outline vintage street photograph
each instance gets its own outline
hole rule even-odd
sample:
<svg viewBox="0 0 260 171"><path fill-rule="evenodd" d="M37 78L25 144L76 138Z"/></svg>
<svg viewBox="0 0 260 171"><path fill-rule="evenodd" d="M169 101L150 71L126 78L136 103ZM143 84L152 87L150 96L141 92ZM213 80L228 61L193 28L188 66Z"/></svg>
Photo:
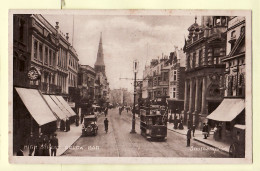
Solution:
<svg viewBox="0 0 260 171"><path fill-rule="evenodd" d="M251 11L231 11L145 10L69 10L65 11L53 10L9 10L9 17L9 96L11 103L9 115L9 155L11 163L53 163L63 163L59 158L69 163L77 163L74 158L86 159L89 164L93 158L101 157L99 162L114 163L118 161L140 163L142 158L147 163L165 162L177 164L179 159L186 162L199 161L210 159L210 163L230 161L238 163L242 161L251 162L252 151L251 68Z"/></svg>

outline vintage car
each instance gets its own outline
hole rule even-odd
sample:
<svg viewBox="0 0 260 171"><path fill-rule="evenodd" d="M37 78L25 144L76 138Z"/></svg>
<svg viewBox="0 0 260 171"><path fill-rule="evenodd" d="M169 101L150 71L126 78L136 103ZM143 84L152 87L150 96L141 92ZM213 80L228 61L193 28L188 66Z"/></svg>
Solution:
<svg viewBox="0 0 260 171"><path fill-rule="evenodd" d="M98 129L97 122L97 117L94 115L88 115L84 117L82 124L82 136L98 135L97 134Z"/></svg>
<svg viewBox="0 0 260 171"><path fill-rule="evenodd" d="M229 152L229 156L233 158L244 158L245 156L245 131L246 127L245 125L241 125L237 124L236 126L235 124L232 132L232 136L233 142L230 147Z"/></svg>

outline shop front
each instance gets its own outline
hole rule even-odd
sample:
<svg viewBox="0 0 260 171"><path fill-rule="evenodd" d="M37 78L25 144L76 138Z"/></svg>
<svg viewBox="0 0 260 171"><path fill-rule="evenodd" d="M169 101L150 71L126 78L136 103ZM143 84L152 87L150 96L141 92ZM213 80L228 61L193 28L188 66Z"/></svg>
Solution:
<svg viewBox="0 0 260 171"><path fill-rule="evenodd" d="M218 107L209 115L207 117L214 127L214 136L215 140L222 141L232 141L232 137L234 128L235 125L239 124L241 125L245 125L245 100L240 98L224 98L224 99Z"/></svg>
<svg viewBox="0 0 260 171"><path fill-rule="evenodd" d="M15 87L13 95L13 150L16 150L20 145L24 145L26 142L26 140L32 132L36 136L41 133L48 135L56 131L56 123L57 119L53 112L47 104L39 90L36 89L22 88Z"/></svg>

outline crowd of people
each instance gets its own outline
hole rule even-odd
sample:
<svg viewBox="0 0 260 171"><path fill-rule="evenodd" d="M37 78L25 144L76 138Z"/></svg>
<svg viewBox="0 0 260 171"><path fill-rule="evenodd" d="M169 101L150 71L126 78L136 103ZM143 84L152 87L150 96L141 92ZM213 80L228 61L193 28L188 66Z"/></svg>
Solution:
<svg viewBox="0 0 260 171"><path fill-rule="evenodd" d="M36 137L31 133L29 138L28 138L26 143L25 145L21 145L17 152L17 156L24 156L24 154L23 152L25 148L29 149L29 156L56 156L56 154L59 144L57 136L57 134L55 133L51 135L43 135L43 133L41 133Z"/></svg>

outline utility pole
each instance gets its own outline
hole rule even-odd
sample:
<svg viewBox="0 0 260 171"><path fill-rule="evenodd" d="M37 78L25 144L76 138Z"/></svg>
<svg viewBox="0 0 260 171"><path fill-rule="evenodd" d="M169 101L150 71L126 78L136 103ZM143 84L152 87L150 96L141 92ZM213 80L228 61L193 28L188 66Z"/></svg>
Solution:
<svg viewBox="0 0 260 171"><path fill-rule="evenodd" d="M132 129L130 133L134 133L132 134L136 133L135 128L135 108L136 94L137 93L136 90L136 77L138 70L138 62L136 59L134 62L134 69L133 67L134 73L134 100L133 107L133 111L132 115L133 113L132 120Z"/></svg>

